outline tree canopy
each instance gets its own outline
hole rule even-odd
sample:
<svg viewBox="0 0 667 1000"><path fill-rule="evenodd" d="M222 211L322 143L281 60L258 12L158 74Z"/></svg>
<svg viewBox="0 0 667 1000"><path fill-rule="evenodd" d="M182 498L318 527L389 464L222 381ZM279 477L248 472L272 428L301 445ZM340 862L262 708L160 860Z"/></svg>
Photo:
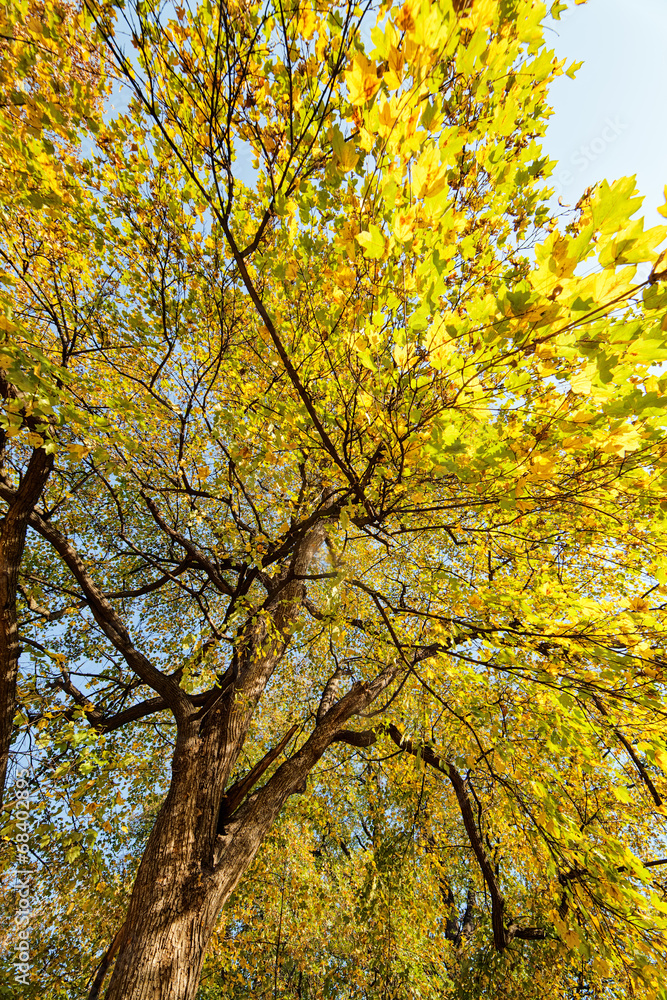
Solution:
<svg viewBox="0 0 667 1000"><path fill-rule="evenodd" d="M534 0L409 0L404 4L204 0L175 6L144 0L51 5L15 0L4 17L1 56L1 439L0 637L5 871L31 866L30 964L16 964L11 933L4 944L4 996L184 1000L256 996L412 1000L664 997L667 912L665 641L667 226L645 229L634 178L600 182L572 208L554 205L548 180L555 166L542 151L551 81L574 70L545 46L545 5ZM20 819L17 768L28 766L32 820Z"/></svg>

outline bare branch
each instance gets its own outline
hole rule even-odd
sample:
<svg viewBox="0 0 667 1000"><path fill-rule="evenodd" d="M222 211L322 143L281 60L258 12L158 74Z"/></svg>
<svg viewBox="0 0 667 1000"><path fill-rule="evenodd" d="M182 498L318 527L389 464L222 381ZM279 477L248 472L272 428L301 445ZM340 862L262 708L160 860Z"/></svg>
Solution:
<svg viewBox="0 0 667 1000"><path fill-rule="evenodd" d="M90 607L95 619L105 635L126 661L132 670L147 684L162 696L178 721L184 721L192 716L192 700L179 686L177 682L156 668L133 644L129 632L119 615L91 578L85 565L75 548L56 527L36 512L31 512L28 522L58 553L78 583ZM14 492L0 483L0 495L5 499L13 499Z"/></svg>

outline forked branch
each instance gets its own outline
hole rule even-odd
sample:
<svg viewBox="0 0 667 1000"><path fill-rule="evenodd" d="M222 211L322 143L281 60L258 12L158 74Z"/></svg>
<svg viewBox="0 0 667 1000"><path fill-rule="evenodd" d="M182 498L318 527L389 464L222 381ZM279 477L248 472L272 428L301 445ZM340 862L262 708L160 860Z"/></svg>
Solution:
<svg viewBox="0 0 667 1000"><path fill-rule="evenodd" d="M396 726L392 724L388 727L388 734L399 749L422 760L431 767L448 777L453 787L467 836L475 855L491 898L492 924L495 949L502 952L513 938L528 940L543 940L546 936L546 930L536 927L520 927L513 923L505 925L506 902L492 865L486 853L463 778L455 766L437 755L430 746L404 738ZM377 736L374 730L358 732L344 730L337 733L332 741L344 742L356 747L366 747L375 743Z"/></svg>

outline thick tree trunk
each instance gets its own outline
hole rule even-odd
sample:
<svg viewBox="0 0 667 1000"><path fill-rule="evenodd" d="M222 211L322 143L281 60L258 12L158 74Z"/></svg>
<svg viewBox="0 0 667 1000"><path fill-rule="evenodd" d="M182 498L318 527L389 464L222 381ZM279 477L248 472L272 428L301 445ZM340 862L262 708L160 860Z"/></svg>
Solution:
<svg viewBox="0 0 667 1000"><path fill-rule="evenodd" d="M304 790L307 777L344 723L356 712L362 711L393 678L390 671L374 685L357 683L322 719L302 748L283 763L263 787L251 794L225 823L223 833L217 833L217 814L223 794L211 780L213 775L229 769L234 753L225 758L225 741L218 729L218 741L195 736L176 749L170 790L151 834L136 879L113 973L105 997L111 1000L195 1000L206 951L220 911L250 865L288 797Z"/></svg>
<svg viewBox="0 0 667 1000"><path fill-rule="evenodd" d="M16 605L19 571L25 545L28 520L42 494L54 460L41 449L35 449L32 454L26 473L2 521L0 532L0 809L3 800L14 716L16 708L16 688L20 653Z"/></svg>
<svg viewBox="0 0 667 1000"><path fill-rule="evenodd" d="M224 837L215 833L221 796L216 790L216 776L220 771L220 761L205 753L195 738L187 750L178 753L170 790L151 834L136 878L115 964L106 997L112 1000L195 1000L205 954L220 911L256 854L265 834L265 824L258 818L251 819L240 827L233 819L230 824L236 828Z"/></svg>
<svg viewBox="0 0 667 1000"><path fill-rule="evenodd" d="M133 939L121 952L116 964L107 996L139 1000L195 1000L207 947L213 928L204 924L201 909L196 906L186 912L173 914L171 920L159 928L155 927L148 902L142 914L133 923Z"/></svg>
<svg viewBox="0 0 667 1000"><path fill-rule="evenodd" d="M203 961L220 905L211 864L216 809L230 761L224 761L224 746L205 745L194 727L188 738L179 737L172 766L172 780L168 794L152 830L138 871L118 949L118 953L106 997L115 1000L189 1000L196 995Z"/></svg>
<svg viewBox="0 0 667 1000"><path fill-rule="evenodd" d="M192 703L177 716L178 731L169 791L152 830L138 870L124 925L102 960L90 993L90 1000L97 1000L107 968L115 961L105 1000L195 1000L206 951L219 913L251 863L289 795L305 790L307 776L348 719L366 708L392 682L399 668L394 662L369 683L358 682L326 712L318 714L317 725L302 747L280 766L264 785L254 792L252 787L287 744L290 733L226 796L225 792L240 754L255 709L275 668L284 656L305 597L304 578L324 537L327 511L301 538L288 565L274 583L265 604L254 610L239 633L230 665L220 684L199 708ZM73 556L58 542L77 576L84 575ZM93 600L93 588L86 584Z"/></svg>

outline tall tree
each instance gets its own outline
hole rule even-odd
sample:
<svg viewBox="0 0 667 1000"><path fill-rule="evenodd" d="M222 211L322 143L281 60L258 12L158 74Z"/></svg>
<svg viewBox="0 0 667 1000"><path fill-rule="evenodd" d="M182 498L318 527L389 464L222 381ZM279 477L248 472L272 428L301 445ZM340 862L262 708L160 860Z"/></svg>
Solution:
<svg viewBox="0 0 667 1000"><path fill-rule="evenodd" d="M92 979L90 995L116 999L194 998L215 924L292 796L324 781L325 760L358 773L358 760L394 752L439 780L431 820L420 817L425 893L443 900L438 932L447 947L459 948L473 924L499 958L556 943L592 963L594 976L627 980L646 998L658 996L666 929L660 874L664 851L665 742L662 601L664 589L664 379L656 365L665 355L664 227L644 231L633 180L602 183L561 219L549 210L548 163L537 144L548 117L547 87L564 68L543 45L544 5L528 0L357 5L205 2L172 10L142 3L88 6L90 19L124 95L124 110L100 128L84 174L96 193L86 209L96 273L108 279L96 326L94 380L82 346L74 382L90 413L116 399L113 427L95 429L98 446L58 455L42 506L27 515L35 539L23 563L24 641L35 661L21 695L20 727L40 726L42 745L63 753L85 722L100 745L151 720L169 720L174 735L169 781L137 869L125 916ZM470 876L464 885L461 856L439 875L433 859L443 827L456 830ZM73 794L72 816L99 816L92 778ZM16 504L18 486L4 482L0 497ZM341 802L330 784L320 801Z"/></svg>
<svg viewBox="0 0 667 1000"><path fill-rule="evenodd" d="M2 206L0 261L0 396L3 402L0 430L0 475L7 486L15 486L15 494L8 504L0 533L0 804L3 796L12 730L19 652L16 600L19 568L24 550L28 519L39 501L53 465L58 417L53 405L59 399L79 320L71 315L71 290L80 270L70 233L79 204L81 185L77 182L78 152L82 129L89 130L102 106L104 91L100 53L82 30L81 9L66 3L52 10L40 2L25 4L10 2L0 15L0 202ZM76 421L71 421L67 434L72 441Z"/></svg>

